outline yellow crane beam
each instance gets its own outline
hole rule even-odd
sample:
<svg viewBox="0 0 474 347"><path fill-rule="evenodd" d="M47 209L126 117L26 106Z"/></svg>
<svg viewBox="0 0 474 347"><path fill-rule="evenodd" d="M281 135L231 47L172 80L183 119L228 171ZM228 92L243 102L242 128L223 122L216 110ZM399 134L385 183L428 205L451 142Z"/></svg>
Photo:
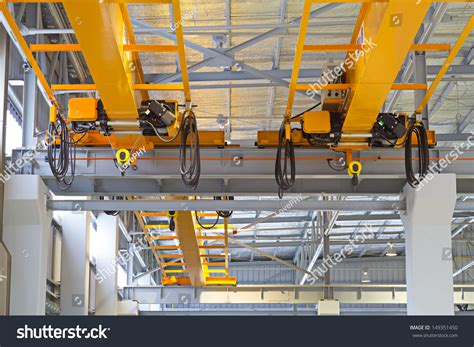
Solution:
<svg viewBox="0 0 474 347"><path fill-rule="evenodd" d="M403 63L414 42L415 37L432 2L428 0L421 0L416 4L408 0L394 0L386 2L372 2L365 4L365 12L362 20L361 28L356 39L356 43L372 42L364 53L353 59L354 69L347 69L346 82L352 85L344 124L342 129L344 133L363 133L370 132Z"/></svg>
<svg viewBox="0 0 474 347"><path fill-rule="evenodd" d="M416 109L416 113L420 114L426 106L429 100L433 94L454 59L472 30L474 26L474 16L471 16L469 20L458 39L450 53L446 59L437 75L432 83L425 96Z"/></svg>
<svg viewBox="0 0 474 347"><path fill-rule="evenodd" d="M206 280L203 268L201 257L200 243L196 234L192 212L184 211L179 211L174 218L176 235L179 242L179 247L182 253L191 285L197 287L205 285L205 280ZM177 200L189 199L188 197L169 197L166 199Z"/></svg>
<svg viewBox="0 0 474 347"><path fill-rule="evenodd" d="M124 21L119 4L111 3L103 3L96 1L76 1L66 0L63 4L96 86L99 92L109 119L128 119L137 117L137 110L141 101L141 95L130 87L135 81L137 70L131 54L124 52L126 30Z"/></svg>

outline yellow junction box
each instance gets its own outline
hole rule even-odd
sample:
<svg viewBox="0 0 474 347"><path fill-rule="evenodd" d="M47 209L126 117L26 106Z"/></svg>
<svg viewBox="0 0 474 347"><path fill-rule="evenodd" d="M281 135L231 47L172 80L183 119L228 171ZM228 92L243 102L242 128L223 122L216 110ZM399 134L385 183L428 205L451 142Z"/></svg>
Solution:
<svg viewBox="0 0 474 347"><path fill-rule="evenodd" d="M310 112L307 112L303 114L302 123L303 131L308 134L327 134L331 132L330 112L326 111L314 111Z"/></svg>
<svg viewBox="0 0 474 347"><path fill-rule="evenodd" d="M69 110L68 115L68 120L72 122L82 122L97 121L97 99L93 98L73 98L69 100L68 106Z"/></svg>

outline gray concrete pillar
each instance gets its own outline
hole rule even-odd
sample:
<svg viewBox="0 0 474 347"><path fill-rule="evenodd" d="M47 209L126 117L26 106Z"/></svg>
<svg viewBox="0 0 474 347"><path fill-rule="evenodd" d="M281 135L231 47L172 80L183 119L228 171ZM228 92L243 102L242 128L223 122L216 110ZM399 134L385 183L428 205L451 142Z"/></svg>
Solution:
<svg viewBox="0 0 474 347"><path fill-rule="evenodd" d="M406 270L407 292L407 314L412 315L454 315L453 270L451 248L451 223L456 201L456 176L452 174L439 174L432 176L433 180L425 180L417 189L406 185L401 196L407 200L407 211L401 215L406 235Z"/></svg>
<svg viewBox="0 0 474 347"><path fill-rule="evenodd" d="M96 245L94 245L96 261L96 315L117 315L118 310L117 285L117 261L119 226L118 221L118 217L108 215L104 213L100 213L97 219L97 230Z"/></svg>
<svg viewBox="0 0 474 347"><path fill-rule="evenodd" d="M29 175L12 176L5 184L4 215L3 225L4 229L4 242L11 255L10 315L45 315L48 248L51 232L52 213L46 210L46 202L48 190L39 176Z"/></svg>
<svg viewBox="0 0 474 347"><path fill-rule="evenodd" d="M62 243L61 266L61 315L88 315L89 292L90 278L90 258L89 246L90 224L91 221L90 212L64 212L62 220Z"/></svg>

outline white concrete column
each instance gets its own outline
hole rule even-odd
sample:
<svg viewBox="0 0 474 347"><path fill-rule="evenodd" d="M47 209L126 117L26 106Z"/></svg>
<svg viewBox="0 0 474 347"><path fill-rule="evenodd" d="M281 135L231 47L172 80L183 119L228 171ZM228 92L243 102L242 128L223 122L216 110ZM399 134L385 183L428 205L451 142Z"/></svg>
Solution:
<svg viewBox="0 0 474 347"><path fill-rule="evenodd" d="M65 212L62 216L61 280L61 297L60 301L61 307L61 315L88 315L89 292L90 276L89 244L90 226L90 212L84 212Z"/></svg>
<svg viewBox="0 0 474 347"><path fill-rule="evenodd" d="M52 214L46 210L47 189L40 177L32 175L14 175L5 183L4 214L4 242L12 257L11 264L10 315L44 315L45 313L48 248L51 229Z"/></svg>
<svg viewBox="0 0 474 347"><path fill-rule="evenodd" d="M407 292L407 315L454 315L453 271L451 247L451 223L456 201L456 176L452 174L437 174L430 180L425 180L418 188L413 188L407 185L402 192L402 198L406 198L407 206L407 211L401 215L406 234L406 270Z"/></svg>
<svg viewBox="0 0 474 347"><path fill-rule="evenodd" d="M0 24L0 174L4 174L5 164L5 155L6 133L7 115L8 93L8 85L10 49L10 40L7 32L4 27ZM10 256L3 242L3 228L1 228L0 233L0 315L4 315L8 314L9 306L10 268ZM3 224L4 183L2 179L0 182L0 220Z"/></svg>
<svg viewBox="0 0 474 347"><path fill-rule="evenodd" d="M118 309L117 288L117 260L119 227L118 224L118 217L114 216L110 216L104 213L100 213L97 219L97 227L96 244L94 245L96 262L96 315L117 315Z"/></svg>

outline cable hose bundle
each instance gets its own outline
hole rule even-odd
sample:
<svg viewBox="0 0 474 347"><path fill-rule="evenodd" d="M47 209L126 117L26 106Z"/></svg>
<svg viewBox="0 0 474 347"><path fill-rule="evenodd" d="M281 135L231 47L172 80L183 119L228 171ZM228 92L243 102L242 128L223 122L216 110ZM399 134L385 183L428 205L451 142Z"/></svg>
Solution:
<svg viewBox="0 0 474 347"><path fill-rule="evenodd" d="M217 215L221 217L222 218L228 218L233 215L233 211L216 211ZM217 196L213 198L215 199L213 200L221 200L223 199L219 196ZM233 196L229 196L226 200L234 200L234 198Z"/></svg>
<svg viewBox="0 0 474 347"><path fill-rule="evenodd" d="M216 220L214 222L211 226L204 226L201 222L200 218L197 211L195 211L196 220L199 226L203 229L209 230L214 228L217 224L219 220L220 217L219 214L216 216Z"/></svg>
<svg viewBox="0 0 474 347"><path fill-rule="evenodd" d="M275 178L279 188L278 195L280 199L283 197L283 191L290 189L293 185L295 181L295 175L296 169L295 160L294 145L292 140L290 138L289 140L285 139L285 124L282 124L279 131L279 136L277 153L275 165ZM282 159L282 151L284 145L284 156Z"/></svg>
<svg viewBox="0 0 474 347"><path fill-rule="evenodd" d="M196 116L192 110L188 110L183 114L183 118L181 124L181 136L179 157L180 163L180 171L183 182L188 188L196 189L199 181L201 169L200 156L200 147ZM189 136L190 159L188 165L187 154L187 147L188 149L187 140Z"/></svg>
<svg viewBox="0 0 474 347"><path fill-rule="evenodd" d="M61 116L57 116L56 122L51 122L48 129L49 138L48 145L48 162L52 172L58 182L58 187L63 190L65 190L69 188L73 182L75 174L76 160L76 145L82 138L75 142L72 134L70 134L65 121ZM69 171L71 177L68 181L66 177Z"/></svg>
<svg viewBox="0 0 474 347"><path fill-rule="evenodd" d="M407 180L408 184L412 187L416 187L426 175L428 173L429 165L429 151L427 134L425 129L423 123L417 121L409 127L406 135L405 148L405 167ZM415 173L413 169L412 156L412 134L415 133L418 143L419 160L418 163L419 177L417 178Z"/></svg>
<svg viewBox="0 0 474 347"><path fill-rule="evenodd" d="M117 210L118 211L107 210L109 211L104 211L104 213L110 216L116 216L121 212ZM123 200L123 197L111 197L110 200ZM105 200L104 196L100 196L99 199L100 200Z"/></svg>

